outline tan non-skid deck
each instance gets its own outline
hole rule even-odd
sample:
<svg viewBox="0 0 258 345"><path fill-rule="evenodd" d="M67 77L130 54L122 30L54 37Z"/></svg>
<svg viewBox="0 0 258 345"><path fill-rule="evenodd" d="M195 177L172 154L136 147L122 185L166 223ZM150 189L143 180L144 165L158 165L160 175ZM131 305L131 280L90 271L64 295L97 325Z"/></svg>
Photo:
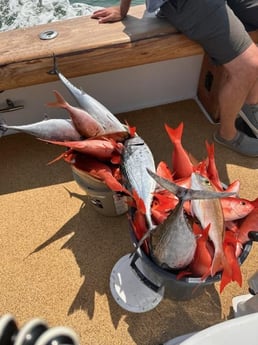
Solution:
<svg viewBox="0 0 258 345"><path fill-rule="evenodd" d="M48 145L26 134L16 134L0 138L1 165L0 188L1 230L0 245L1 264L0 269L0 314L13 313L20 327L33 318L42 318L47 321L50 327L62 325L72 327L81 338L81 345L157 345L174 337L185 333L194 332L232 317L231 303L234 296L248 293L247 279L256 272L258 265L257 242L242 267L243 281L242 289L232 282L220 296L218 292L218 283L208 289L206 293L196 299L187 301L176 301L165 299L154 310L141 314L131 313L120 308L112 298L109 287L109 279L112 268L120 258L133 250L128 230L127 216L109 218L97 214L87 202L84 191L73 180L71 170L67 164L61 161L49 166L45 165L64 150L54 146ZM200 160L206 156L204 140L210 140L215 127L208 122L194 101L181 102L119 115L120 119L136 126L138 134L142 136L150 147L157 163L162 160L171 163L172 146L164 129L164 122L175 127L183 120L185 126L183 140L184 147ZM247 158L216 145L216 159L221 179L227 184L236 179L241 179L241 196L251 200L257 197L258 183L257 173L258 165L257 159Z"/></svg>

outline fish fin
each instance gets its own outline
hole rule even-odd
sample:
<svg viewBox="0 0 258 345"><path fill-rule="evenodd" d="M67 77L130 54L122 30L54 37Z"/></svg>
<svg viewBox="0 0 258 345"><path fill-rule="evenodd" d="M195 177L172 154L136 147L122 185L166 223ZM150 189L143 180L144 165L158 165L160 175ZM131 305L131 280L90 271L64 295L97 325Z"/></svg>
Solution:
<svg viewBox="0 0 258 345"><path fill-rule="evenodd" d="M142 237L137 244L135 250L136 251L142 246L149 237L153 229L149 229Z"/></svg>
<svg viewBox="0 0 258 345"><path fill-rule="evenodd" d="M72 153L72 151L74 150L70 149L64 152L60 155L55 158L46 164L49 165L50 165L63 158L64 159L68 154Z"/></svg>
<svg viewBox="0 0 258 345"><path fill-rule="evenodd" d="M130 194L129 193L126 189L126 188L122 186L122 184L118 181L117 180L112 174L105 174L105 176L103 176L103 180L106 184L112 191L119 192L125 192L126 194Z"/></svg>
<svg viewBox="0 0 258 345"><path fill-rule="evenodd" d="M224 269L221 276L220 288L220 292L221 294L226 286L227 285L232 281L232 270Z"/></svg>
<svg viewBox="0 0 258 345"><path fill-rule="evenodd" d="M178 127L174 129L166 124L165 123L165 128L169 137L173 144L174 143L178 141L181 141L184 125L182 121L178 126Z"/></svg>
<svg viewBox="0 0 258 345"><path fill-rule="evenodd" d="M121 160L121 155L119 154L113 154L110 160L112 164L113 164L117 165L115 164L120 164Z"/></svg>
<svg viewBox="0 0 258 345"><path fill-rule="evenodd" d="M240 181L241 180L238 179L234 180L230 185L229 184L225 190L227 192L233 192L237 195L239 193L240 185Z"/></svg>
<svg viewBox="0 0 258 345"><path fill-rule="evenodd" d="M44 142L49 144L53 144L61 146L66 146L65 143L65 141L62 141L50 140L37 137L37 139Z"/></svg>
<svg viewBox="0 0 258 345"><path fill-rule="evenodd" d="M152 178L160 185L164 188L176 195L181 201L196 199L206 199L221 198L234 195L234 193L218 192L203 190L195 190L182 187L168 180L161 177L152 171L150 169L146 168L147 171Z"/></svg>
<svg viewBox="0 0 258 345"><path fill-rule="evenodd" d="M183 270L179 272L176 276L176 280L179 280L183 278L192 274L193 273L189 270Z"/></svg>
<svg viewBox="0 0 258 345"><path fill-rule="evenodd" d="M58 91L54 90L53 91L54 93L56 98L56 102L51 102L47 103L47 106L50 107L65 108L67 107L67 103L63 97Z"/></svg>
<svg viewBox="0 0 258 345"><path fill-rule="evenodd" d="M256 199L252 200L251 201L252 205L256 208L258 208L258 196Z"/></svg>
<svg viewBox="0 0 258 345"><path fill-rule="evenodd" d="M190 162L194 165L192 166L196 166L200 163L199 162L194 155L189 152L188 154L189 156Z"/></svg>
<svg viewBox="0 0 258 345"><path fill-rule="evenodd" d="M58 161L63 158L65 153L62 153L62 154L58 156L52 160L47 163L47 165L50 165Z"/></svg>
<svg viewBox="0 0 258 345"><path fill-rule="evenodd" d="M163 162L165 161L160 161L158 165L156 171L157 169L157 174L162 177L167 179L168 180L172 182L173 180L173 175L170 169L167 164L167 163Z"/></svg>
<svg viewBox="0 0 258 345"><path fill-rule="evenodd" d="M233 281L237 282L240 287L242 286L242 276L239 263L238 262L236 255L237 240L234 233L230 231L229 230L226 234L226 238L224 242L224 245L225 249L224 249L228 264L224 270L221 276L226 275L223 278L221 289L221 291L223 290L227 283ZM225 270L225 274L224 273Z"/></svg>
<svg viewBox="0 0 258 345"><path fill-rule="evenodd" d="M135 127L130 126L126 120L125 119L125 123L128 128L128 130L130 137L134 137L136 133L136 127L134 126Z"/></svg>
<svg viewBox="0 0 258 345"><path fill-rule="evenodd" d="M138 192L137 194L136 190L133 190L132 193L133 199L134 199L136 204L136 208L143 214L146 214L146 209L143 199L139 197Z"/></svg>

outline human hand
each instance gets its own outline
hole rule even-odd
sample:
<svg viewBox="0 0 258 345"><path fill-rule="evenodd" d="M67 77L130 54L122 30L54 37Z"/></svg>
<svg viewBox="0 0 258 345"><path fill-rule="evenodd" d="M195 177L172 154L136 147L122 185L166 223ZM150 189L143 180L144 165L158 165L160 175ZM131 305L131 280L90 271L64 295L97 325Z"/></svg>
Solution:
<svg viewBox="0 0 258 345"><path fill-rule="evenodd" d="M101 23L114 22L122 20L124 17L121 13L120 6L116 6L118 7L110 7L94 11L92 15L91 14L91 18L96 19L98 19L98 22Z"/></svg>

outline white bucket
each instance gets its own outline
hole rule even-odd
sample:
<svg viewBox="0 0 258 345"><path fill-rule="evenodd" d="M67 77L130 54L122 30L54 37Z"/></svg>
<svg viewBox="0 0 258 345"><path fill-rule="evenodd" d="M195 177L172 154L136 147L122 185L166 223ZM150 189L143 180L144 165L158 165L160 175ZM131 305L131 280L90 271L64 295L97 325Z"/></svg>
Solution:
<svg viewBox="0 0 258 345"><path fill-rule="evenodd" d="M89 175L88 173L73 166L72 165L72 169L73 175L75 180L81 188L85 190L89 199L90 203L95 210L99 213L106 216L118 216L123 214L127 212L128 208L127 197L121 193L112 191L107 187L105 183Z"/></svg>

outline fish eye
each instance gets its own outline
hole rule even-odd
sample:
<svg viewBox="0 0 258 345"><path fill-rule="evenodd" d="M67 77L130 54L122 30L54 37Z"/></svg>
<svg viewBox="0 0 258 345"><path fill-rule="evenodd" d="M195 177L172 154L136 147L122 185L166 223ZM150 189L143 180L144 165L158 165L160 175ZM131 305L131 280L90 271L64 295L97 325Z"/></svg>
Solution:
<svg viewBox="0 0 258 345"><path fill-rule="evenodd" d="M241 201L240 204L240 205L245 206L246 204L246 202L245 201Z"/></svg>

